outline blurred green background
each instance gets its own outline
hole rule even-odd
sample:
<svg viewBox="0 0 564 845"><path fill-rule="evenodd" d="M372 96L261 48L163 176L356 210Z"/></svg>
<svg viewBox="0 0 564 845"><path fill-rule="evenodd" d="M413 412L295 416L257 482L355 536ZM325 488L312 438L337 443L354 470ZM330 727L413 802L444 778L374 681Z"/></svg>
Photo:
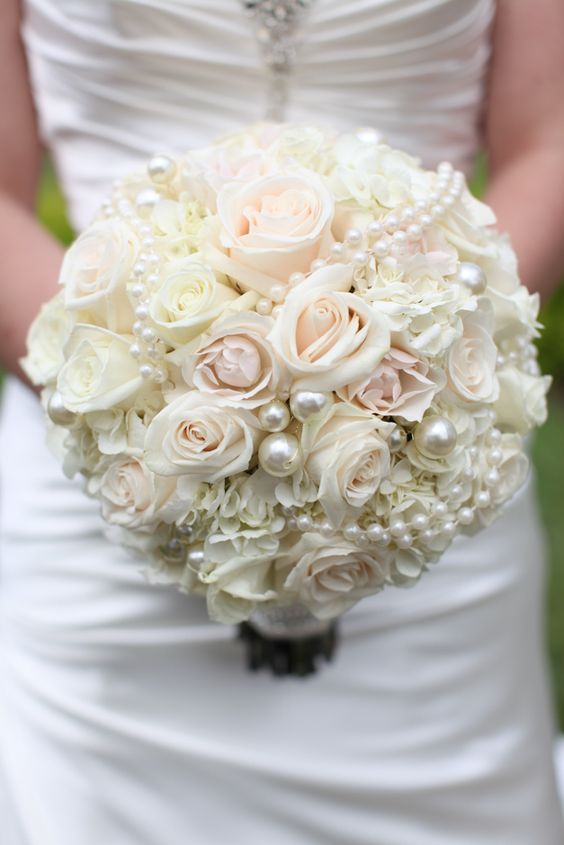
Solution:
<svg viewBox="0 0 564 845"><path fill-rule="evenodd" d="M559 605L564 599L564 341L564 284L545 306L542 315L545 330L539 345L541 363L544 371L553 374L555 379L550 398L551 413L547 423L536 435L533 448L533 456L536 465L540 506L546 530L549 555L547 634L548 649L552 666L557 707L561 726L564 730L564 616ZM44 224L65 244L73 238L66 218L64 206L52 168L45 164L37 212ZM473 187L476 193L482 193L487 177L484 161L479 161Z"/></svg>

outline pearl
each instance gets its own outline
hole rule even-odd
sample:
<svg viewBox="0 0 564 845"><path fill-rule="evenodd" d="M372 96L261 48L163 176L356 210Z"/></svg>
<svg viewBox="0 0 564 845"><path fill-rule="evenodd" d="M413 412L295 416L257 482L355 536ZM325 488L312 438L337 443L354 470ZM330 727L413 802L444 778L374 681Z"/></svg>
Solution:
<svg viewBox="0 0 564 845"><path fill-rule="evenodd" d="M257 301L255 308L257 313L263 316L268 316L272 311L273 306L271 301L265 298L262 298Z"/></svg>
<svg viewBox="0 0 564 845"><path fill-rule="evenodd" d="M352 523L345 526L343 530L343 534L345 538L351 542L357 542L360 535L362 533L360 528L357 523Z"/></svg>
<svg viewBox="0 0 564 845"><path fill-rule="evenodd" d="M419 218L420 223L422 227L426 228L432 225L433 221L433 219L431 215L427 213L422 213Z"/></svg>
<svg viewBox="0 0 564 845"><path fill-rule="evenodd" d="M366 533L370 541L375 542L380 542L384 533L384 530L380 524L375 523L368 526Z"/></svg>
<svg viewBox="0 0 564 845"><path fill-rule="evenodd" d="M442 533L448 536L453 537L456 532L456 524L452 521L446 521L442 527Z"/></svg>
<svg viewBox="0 0 564 845"><path fill-rule="evenodd" d="M356 228L351 228L346 231L345 239L348 244L352 246L356 246L360 244L362 240L362 234L360 230Z"/></svg>
<svg viewBox="0 0 564 845"><path fill-rule="evenodd" d="M139 213L145 216L149 214L160 200L160 196L158 192L152 188L146 188L138 193L136 199L136 208Z"/></svg>
<svg viewBox="0 0 564 845"><path fill-rule="evenodd" d="M463 525L468 525L472 523L474 519L474 512L473 508L469 507L460 508L457 514L457 520Z"/></svg>
<svg viewBox="0 0 564 845"><path fill-rule="evenodd" d="M292 474L301 466L302 460L298 439L293 435L285 433L271 433L261 442L258 452L259 464L269 474L276 477L284 477Z"/></svg>
<svg viewBox="0 0 564 845"><path fill-rule="evenodd" d="M448 512L448 508L445 502L439 501L434 505L433 509L435 514L440 517L446 516Z"/></svg>
<svg viewBox="0 0 564 845"><path fill-rule="evenodd" d="M384 531L379 541L380 545L385 546L389 545L391 541L391 536L389 532L385 530Z"/></svg>
<svg viewBox="0 0 564 845"><path fill-rule="evenodd" d="M161 354L157 347L153 345L151 345L146 349L146 353L148 357L154 360L158 359L161 355Z"/></svg>
<svg viewBox="0 0 564 845"><path fill-rule="evenodd" d="M330 522L328 520L324 520L319 527L319 530L322 535L327 538L333 535L334 529Z"/></svg>
<svg viewBox="0 0 564 845"><path fill-rule="evenodd" d="M492 428L488 433L486 437L486 441L489 446L497 446L501 441L501 433L498 429Z"/></svg>
<svg viewBox="0 0 564 845"><path fill-rule="evenodd" d="M489 492L486 490L484 490L477 493L475 500L478 508L484 508L490 506L491 498Z"/></svg>
<svg viewBox="0 0 564 845"><path fill-rule="evenodd" d="M136 320L133 324L132 329L133 334L139 336L140 336L142 332L144 327L143 324L140 320Z"/></svg>
<svg viewBox="0 0 564 845"><path fill-rule="evenodd" d="M314 260L311 264L311 272L315 272L322 269L322 268L326 266L326 260L322 258L319 258Z"/></svg>
<svg viewBox="0 0 564 845"><path fill-rule="evenodd" d="M388 439L388 446L391 452L395 453L402 449L405 445L407 441L407 436L405 431L401 427L396 425L389 434Z"/></svg>
<svg viewBox="0 0 564 845"><path fill-rule="evenodd" d="M59 391L55 391L49 398L47 406L47 413L52 422L57 425L70 427L76 420L76 414L65 407L62 396Z"/></svg>
<svg viewBox="0 0 564 845"><path fill-rule="evenodd" d="M401 535L405 532L407 526L404 520L400 518L396 518L391 521L390 526L390 532L392 536L397 537Z"/></svg>
<svg viewBox="0 0 564 845"><path fill-rule="evenodd" d="M325 415L333 403L333 394L301 390L297 390L290 398L290 408L293 415L298 421L303 422L311 418Z"/></svg>
<svg viewBox="0 0 564 845"><path fill-rule="evenodd" d="M310 531L313 527L313 521L311 517L306 514L301 514L297 519L297 527L300 531L305 532Z"/></svg>
<svg viewBox="0 0 564 845"><path fill-rule="evenodd" d="M453 167L451 163L447 161L443 161L439 163L437 169L438 173L442 175L446 175L450 176L453 172Z"/></svg>
<svg viewBox="0 0 564 845"><path fill-rule="evenodd" d="M400 224L400 221L397 215L393 214L389 214L386 218L384 222L385 227L387 231L392 232L398 228Z"/></svg>
<svg viewBox="0 0 564 845"><path fill-rule="evenodd" d="M421 224L413 223L408 226L407 231L407 236L410 241L415 241L419 240L422 236L423 232Z"/></svg>
<svg viewBox="0 0 564 845"><path fill-rule="evenodd" d="M273 285L271 289L270 294L272 300L279 303L283 301L286 292L286 288L281 285Z"/></svg>
<svg viewBox="0 0 564 845"><path fill-rule="evenodd" d="M488 462L491 466L495 467L500 465L503 459L503 454L502 450L497 447L494 447L488 452L486 457Z"/></svg>
<svg viewBox="0 0 564 845"><path fill-rule="evenodd" d="M154 369L152 365L144 363L139 368L139 373L143 379L149 379L153 377L154 373Z"/></svg>
<svg viewBox="0 0 564 845"><path fill-rule="evenodd" d="M162 366L156 366L153 375L154 381L158 384L164 384L168 377L168 372L166 368Z"/></svg>
<svg viewBox="0 0 564 845"><path fill-rule="evenodd" d="M403 245L407 242L408 238L406 233L402 230L398 230L393 233L393 242L399 245Z"/></svg>
<svg viewBox="0 0 564 845"><path fill-rule="evenodd" d="M389 253L390 249L390 242L384 239L381 239L376 241L373 247L375 254L380 257L384 257Z"/></svg>
<svg viewBox="0 0 564 845"><path fill-rule="evenodd" d="M435 532L433 529L429 528L422 533L422 538L425 543L429 543L434 540L435 536Z"/></svg>
<svg viewBox="0 0 564 845"><path fill-rule="evenodd" d="M279 400L273 400L259 408L258 417L261 427L270 432L276 433L281 431L287 427L290 421L290 413L286 404Z"/></svg>
<svg viewBox="0 0 564 845"><path fill-rule="evenodd" d="M413 543L413 537L410 532L405 532L399 537L397 537L396 542L397 547L401 549L406 549L411 547Z"/></svg>
<svg viewBox="0 0 564 845"><path fill-rule="evenodd" d="M135 298L140 298L143 294L145 289L143 284L137 283L131 285L130 290L131 295Z"/></svg>
<svg viewBox="0 0 564 845"><path fill-rule="evenodd" d="M163 549L164 557L173 562L178 562L184 560L185 550L184 545L178 539L174 538L167 542Z"/></svg>
<svg viewBox="0 0 564 845"><path fill-rule="evenodd" d="M143 329L141 336L144 342L150 344L154 342L157 338L155 331L151 327L147 327Z"/></svg>
<svg viewBox="0 0 564 845"><path fill-rule="evenodd" d="M288 283L290 287L294 287L302 283L305 279L304 273L298 272L294 272L289 276Z"/></svg>
<svg viewBox="0 0 564 845"><path fill-rule="evenodd" d="M416 211L413 207L408 206L403 209L401 216L401 223L410 223L415 219Z"/></svg>
<svg viewBox="0 0 564 845"><path fill-rule="evenodd" d="M352 258L352 262L356 265L361 267L366 265L368 261L368 257L369 257L367 253L361 250L355 252Z"/></svg>
<svg viewBox="0 0 564 845"><path fill-rule="evenodd" d="M142 244L144 248L148 248L152 247L155 243L155 238L151 235L150 235L143 237Z"/></svg>
<svg viewBox="0 0 564 845"><path fill-rule="evenodd" d="M442 217L445 212L445 206L439 203L434 204L431 209L431 214L436 218Z"/></svg>
<svg viewBox="0 0 564 845"><path fill-rule="evenodd" d="M450 493L452 498L456 499L461 497L463 494L463 489L461 485L459 484L455 484L451 489Z"/></svg>
<svg viewBox="0 0 564 845"><path fill-rule="evenodd" d="M175 161L168 156L164 155L155 155L150 160L148 164L148 170L149 176L154 183L159 184L164 184L172 180L176 173L177 167Z"/></svg>
<svg viewBox="0 0 564 845"><path fill-rule="evenodd" d="M481 294L486 290L487 284L487 278L482 268L477 264L470 262L461 262L456 275L456 280L464 285L474 294Z"/></svg>
<svg viewBox="0 0 564 845"><path fill-rule="evenodd" d="M346 257L347 250L344 244L339 242L335 242L331 247L330 252L331 256L334 260L339 261Z"/></svg>
<svg viewBox="0 0 564 845"><path fill-rule="evenodd" d="M379 221L371 221L367 227L367 232L370 237L376 238L382 235L384 231L383 224Z"/></svg>
<svg viewBox="0 0 564 845"><path fill-rule="evenodd" d="M192 525L184 524L176 527L177 533L181 536L188 539L192 537L194 533L194 529Z"/></svg>
<svg viewBox="0 0 564 845"><path fill-rule="evenodd" d="M462 474L465 480L471 481L475 479L476 474L475 469L472 467L467 467L463 470Z"/></svg>
<svg viewBox="0 0 564 845"><path fill-rule="evenodd" d="M205 558L204 547L199 545L195 545L189 548L187 556L187 564L195 569L199 569L203 565Z"/></svg>
<svg viewBox="0 0 564 845"><path fill-rule="evenodd" d="M497 485L500 480L500 476L499 472L496 468L492 468L486 473L484 478L485 484L489 487L493 487Z"/></svg>
<svg viewBox="0 0 564 845"><path fill-rule="evenodd" d="M133 267L133 275L137 277L143 276L146 271L146 264L142 261L138 261Z"/></svg>
<svg viewBox="0 0 564 845"><path fill-rule="evenodd" d="M134 312L137 319L142 321L147 318L149 313L148 310L148 306L144 303L140 303L142 304L137 305Z"/></svg>
<svg viewBox="0 0 564 845"><path fill-rule="evenodd" d="M130 354L133 358L138 359L141 355L142 350L141 349L140 344L135 342L130 345L129 350Z"/></svg>
<svg viewBox="0 0 564 845"><path fill-rule="evenodd" d="M159 278L158 274L152 273L147 276L146 281L147 285L151 286L151 287L155 286L158 282Z"/></svg>
<svg viewBox="0 0 564 845"><path fill-rule="evenodd" d="M413 527L419 530L423 530L427 528L428 524L428 517L422 513L417 513L413 518L412 523Z"/></svg>
<svg viewBox="0 0 564 845"><path fill-rule="evenodd" d="M281 313L282 311L282 305L275 305L277 306L273 307L271 316L275 319L277 319Z"/></svg>
<svg viewBox="0 0 564 845"><path fill-rule="evenodd" d="M457 439L457 435L455 427L447 418L439 416L429 416L415 427L414 440L416 447L420 453L432 459L437 458L444 457L450 454L456 446Z"/></svg>
<svg viewBox="0 0 564 845"><path fill-rule="evenodd" d="M467 451L468 457L469 457L471 461L475 461L477 459L479 452L478 448L475 446L470 446Z"/></svg>

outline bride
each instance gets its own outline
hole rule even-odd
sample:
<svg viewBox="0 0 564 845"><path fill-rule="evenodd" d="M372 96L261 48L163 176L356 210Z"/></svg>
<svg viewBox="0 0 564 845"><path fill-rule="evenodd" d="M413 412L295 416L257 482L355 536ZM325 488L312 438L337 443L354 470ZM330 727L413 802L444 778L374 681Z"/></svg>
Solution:
<svg viewBox="0 0 564 845"><path fill-rule="evenodd" d="M517 496L497 523L472 540L460 539L418 587L365 599L343 619L339 658L307 682L247 674L232 630L210 623L199 599L146 585L128 553L106 542L95 505L64 477L46 449L41 412L35 395L12 375L5 384L0 429L1 512L2 691L3 841L6 845L255 845L558 845L564 838L552 764L552 727L541 641L542 547L530 487ZM428 166L446 158L468 172L479 145L486 144L491 170L489 200L514 242L525 282L546 294L563 268L564 115L559 104L564 77L564 6L557 0L482 0L281 0L249 2L238 0L4 0L0 45L3 120L0 125L0 349L4 365L17 375L27 327L56 284L62 249L35 223L33 209L43 144L53 157L76 230L87 224L115 178L155 152L180 151L264 116L266 104L293 122L326 122L346 130L375 124L391 143L422 156ZM268 74L279 28L287 33L276 72Z"/></svg>

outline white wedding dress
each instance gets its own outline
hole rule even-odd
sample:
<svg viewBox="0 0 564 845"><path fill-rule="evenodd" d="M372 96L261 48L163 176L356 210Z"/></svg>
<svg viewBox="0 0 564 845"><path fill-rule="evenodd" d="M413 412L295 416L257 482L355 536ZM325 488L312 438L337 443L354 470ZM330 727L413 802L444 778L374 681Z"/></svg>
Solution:
<svg viewBox="0 0 564 845"><path fill-rule="evenodd" d="M344 619L338 660L307 681L248 674L233 630L209 622L201 600L145 583L136 561L104 539L96 505L82 494L79 483L67 481L45 447L42 416L35 396L11 380L6 386L0 427L1 451L2 753L5 779L0 827L3 845L468 845L562 845L564 837L552 763L552 725L542 646L543 552L530 488L519 495L496 524L473 540L458 540L442 561L411 591L392 590L360 603ZM154 152L188 148L263 115L266 77L251 23L236 0L26 0L24 34L43 139L53 154L76 229L86 225L114 178ZM317 0L307 15L289 91L287 119L347 126L377 125L392 143L422 154L428 165L445 158L468 170L478 145L493 7L492 0Z"/></svg>

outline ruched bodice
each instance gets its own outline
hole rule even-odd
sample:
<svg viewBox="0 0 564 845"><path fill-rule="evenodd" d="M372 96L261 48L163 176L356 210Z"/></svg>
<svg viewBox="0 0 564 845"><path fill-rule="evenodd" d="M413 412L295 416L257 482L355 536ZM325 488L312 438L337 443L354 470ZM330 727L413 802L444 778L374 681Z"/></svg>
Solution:
<svg viewBox="0 0 564 845"><path fill-rule="evenodd" d="M161 150L175 151L208 142L212 137L265 116L265 72L254 28L238 0L27 0L24 30L44 140L54 153L75 226L85 226L110 181L136 161ZM467 170L479 144L479 133L489 50L489 30L494 10L492 0L314 0L299 32L285 118L291 121L329 123L337 127L376 126L390 142L418 155L430 165L447 158Z"/></svg>

